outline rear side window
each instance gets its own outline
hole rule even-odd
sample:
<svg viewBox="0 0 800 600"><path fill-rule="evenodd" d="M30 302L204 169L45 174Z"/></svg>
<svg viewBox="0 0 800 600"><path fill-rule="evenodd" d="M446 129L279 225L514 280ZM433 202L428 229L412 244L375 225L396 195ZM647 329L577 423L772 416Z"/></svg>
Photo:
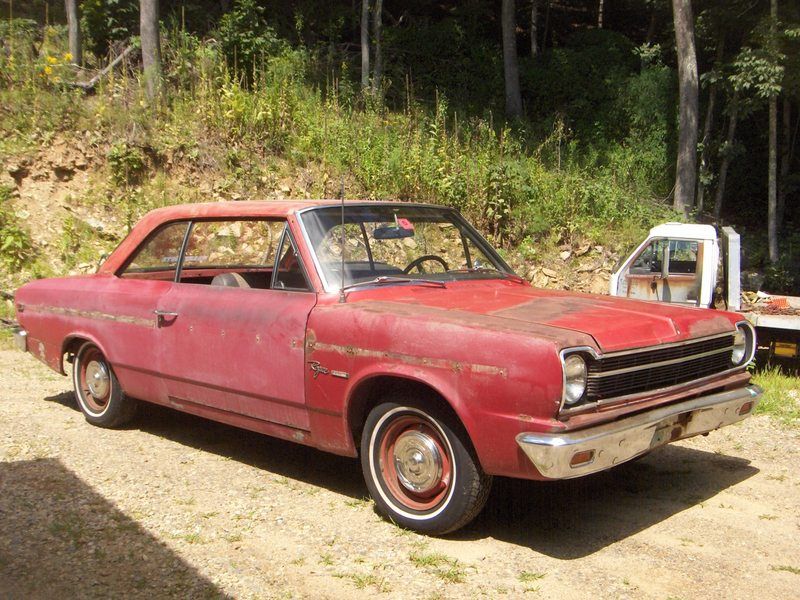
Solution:
<svg viewBox="0 0 800 600"><path fill-rule="evenodd" d="M119 276L126 278L174 280L181 249L187 231L188 221L167 224L153 234L142 244L122 271Z"/></svg>
<svg viewBox="0 0 800 600"><path fill-rule="evenodd" d="M242 267L247 268L272 267L284 225L282 221L259 221L207 221L195 222L190 235L183 264L183 273L196 268L209 269Z"/></svg>

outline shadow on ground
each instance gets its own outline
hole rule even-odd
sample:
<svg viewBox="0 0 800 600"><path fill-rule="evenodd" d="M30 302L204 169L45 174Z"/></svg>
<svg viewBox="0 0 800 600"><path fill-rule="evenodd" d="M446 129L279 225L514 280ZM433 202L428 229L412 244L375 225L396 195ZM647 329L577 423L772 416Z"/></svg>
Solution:
<svg viewBox="0 0 800 600"><path fill-rule="evenodd" d="M656 450L641 460L625 464L609 471L577 479L549 482L536 482L497 478L486 507L474 523L454 535L454 539L471 540L489 536L507 542L525 546L552 557L569 560L583 557L631 536L680 512L702 503L759 472L745 459L715 454L682 446L670 445Z"/></svg>
<svg viewBox="0 0 800 600"><path fill-rule="evenodd" d="M490 537L522 546L559 559L574 559L589 555L707 500L759 472L747 460L676 445L660 448L642 459L603 473L577 479L552 482L537 482L497 478L485 509L473 523L449 538L468 541ZM306 482L355 498L363 498L367 493L358 461L329 454L303 446L220 424L158 406L145 404L132 427L203 451L215 453L275 474ZM72 394L64 393L47 399L76 409Z"/></svg>
<svg viewBox="0 0 800 600"><path fill-rule="evenodd" d="M134 521L117 509L56 459L0 463L0 598L60 598L115 597L138 598L179 597L228 598L219 589Z"/></svg>
<svg viewBox="0 0 800 600"><path fill-rule="evenodd" d="M139 412L128 428L137 429L200 450L228 458L280 476L301 481L357 499L363 498L369 494L362 478L360 464L357 460L327 453L309 447L226 425L153 404L142 403ZM71 392L66 392L45 399L78 411L78 407Z"/></svg>

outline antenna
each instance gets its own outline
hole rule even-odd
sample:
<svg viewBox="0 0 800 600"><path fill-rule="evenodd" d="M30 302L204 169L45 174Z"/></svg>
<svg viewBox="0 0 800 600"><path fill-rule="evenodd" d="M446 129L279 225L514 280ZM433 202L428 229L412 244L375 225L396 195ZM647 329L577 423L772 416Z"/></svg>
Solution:
<svg viewBox="0 0 800 600"><path fill-rule="evenodd" d="M346 303L345 284L345 253L346 245L345 224L345 209L344 198L345 194L344 181L344 175L342 175L341 180L340 192L341 210L341 282L339 298L339 303Z"/></svg>

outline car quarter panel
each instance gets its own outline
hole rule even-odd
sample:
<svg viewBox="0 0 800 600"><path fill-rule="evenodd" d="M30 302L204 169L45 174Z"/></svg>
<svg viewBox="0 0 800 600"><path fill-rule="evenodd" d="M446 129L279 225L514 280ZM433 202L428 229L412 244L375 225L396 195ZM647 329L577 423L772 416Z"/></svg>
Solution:
<svg viewBox="0 0 800 600"><path fill-rule="evenodd" d="M154 310L160 297L174 285L170 282L150 280L127 280L103 276L89 276L46 280L32 282L20 289L16 297L19 323L29 332L29 347L34 355L58 372L63 372L63 352L70 340L78 338L93 341L106 356L113 366L122 386L130 395L156 402L165 402L164 388L157 369L160 358Z"/></svg>
<svg viewBox="0 0 800 600"><path fill-rule="evenodd" d="M310 316L306 342L306 389L313 436L322 449L355 455L354 441L348 419L348 404L361 383L378 376L392 376L422 383L436 391L449 403L467 430L483 467L489 473L536 477L536 472L515 442L515 436L524 431L552 431L562 392L562 376L558 353L560 343L547 328L531 324L524 327L516 322L510 330L501 319L455 310L444 310L397 302L367 300L342 303L329 297L320 301ZM590 343L586 335L570 334L575 345Z"/></svg>

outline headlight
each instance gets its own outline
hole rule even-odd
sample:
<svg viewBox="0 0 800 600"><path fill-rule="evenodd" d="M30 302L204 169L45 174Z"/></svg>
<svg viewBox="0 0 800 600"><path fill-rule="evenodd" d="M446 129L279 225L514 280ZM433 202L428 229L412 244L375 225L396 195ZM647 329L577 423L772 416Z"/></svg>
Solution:
<svg viewBox="0 0 800 600"><path fill-rule="evenodd" d="M752 357L752 351L755 345L755 341L752 328L748 325L743 323L739 323L734 338L734 343L731 356L731 361L734 366L740 366L749 361Z"/></svg>
<svg viewBox="0 0 800 600"><path fill-rule="evenodd" d="M586 389L587 375L587 368L584 360L579 354L573 354L566 357L564 361L564 379L565 383L564 394L564 401L566 405L573 405L582 399Z"/></svg>

